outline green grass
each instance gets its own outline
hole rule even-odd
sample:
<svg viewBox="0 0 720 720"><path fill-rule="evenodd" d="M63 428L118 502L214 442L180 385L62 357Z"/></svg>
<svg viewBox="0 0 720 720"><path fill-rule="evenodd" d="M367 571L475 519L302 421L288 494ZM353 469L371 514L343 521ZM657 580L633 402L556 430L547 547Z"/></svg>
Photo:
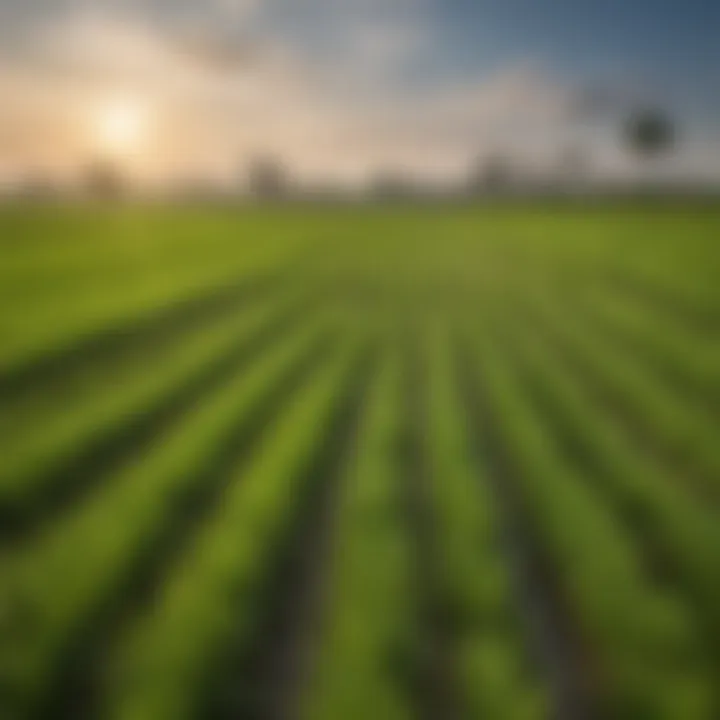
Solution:
<svg viewBox="0 0 720 720"><path fill-rule="evenodd" d="M269 706L304 720L405 720L409 718L543 720L571 702L594 710L602 720L714 720L720 712L720 405L720 208L685 205L507 206L10 208L0 211L0 719L149 720L245 717L272 720ZM317 513L320 487L335 501Z"/></svg>

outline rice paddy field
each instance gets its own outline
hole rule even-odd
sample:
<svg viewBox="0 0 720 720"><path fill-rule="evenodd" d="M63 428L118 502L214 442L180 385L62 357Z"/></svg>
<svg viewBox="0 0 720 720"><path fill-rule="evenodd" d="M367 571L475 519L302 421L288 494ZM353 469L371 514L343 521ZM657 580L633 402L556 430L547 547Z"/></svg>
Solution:
<svg viewBox="0 0 720 720"><path fill-rule="evenodd" d="M0 719L10 720L717 720L720 709L720 207L626 206L131 208L6 208L0 212Z"/></svg>

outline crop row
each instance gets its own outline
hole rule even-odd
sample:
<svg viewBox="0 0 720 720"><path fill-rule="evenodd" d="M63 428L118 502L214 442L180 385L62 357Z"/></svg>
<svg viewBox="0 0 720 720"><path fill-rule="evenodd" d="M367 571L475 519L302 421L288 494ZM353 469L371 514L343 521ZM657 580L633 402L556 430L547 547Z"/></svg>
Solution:
<svg viewBox="0 0 720 720"><path fill-rule="evenodd" d="M316 430L329 420L342 383L348 381L347 374L358 346L353 342L337 350L330 366L314 373L313 378L287 405L274 430L252 449L251 463L229 484L224 500L188 553L164 584L153 607L126 636L111 667L105 718L150 718L174 720L196 716L196 703L204 684L213 677L217 657L222 657L223 646L231 642L237 652L244 639L250 640L261 609L263 580L298 505L298 498L305 488L297 486L308 479L306 468L322 439Z"/></svg>
<svg viewBox="0 0 720 720"><path fill-rule="evenodd" d="M559 309L559 303L546 296L538 296L522 301L526 309L519 313L529 313L532 323L542 323L547 329L548 339L560 346L573 361L595 379L592 385L596 390L593 400L593 407L613 406L618 417L643 445L651 446L664 457L672 459L671 465L688 474L688 486L695 482L700 490L717 497L717 487L720 476L720 450L714 434L714 420L707 409L689 402L686 397L662 381L653 370L634 355L624 351L615 344L604 340L602 335L578 313Z"/></svg>
<svg viewBox="0 0 720 720"><path fill-rule="evenodd" d="M470 427L460 393L448 333L434 328L428 335L423 348L427 360L426 407L426 437L430 484L430 502L433 514L441 569L438 591L442 600L445 627L450 635L455 662L461 717L527 720L549 717L549 703L529 656L524 627L512 582L507 553L502 550L500 523L501 510L494 501L485 472L489 470L482 453L473 452Z"/></svg>
<svg viewBox="0 0 720 720"><path fill-rule="evenodd" d="M42 515L42 508L75 498L72 490L84 483L97 484L102 473L130 460L133 451L146 445L169 423L194 405L206 393L237 371L243 362L250 362L301 316L304 298L291 294L286 298L280 298L208 324L173 347L172 357L162 357L135 368L132 375L119 382L106 382L105 387L91 394L81 394L57 417L44 418L44 413L30 426L7 433L0 443L3 461L0 471L0 511L4 519L3 530L10 533L13 524L27 525L25 516Z"/></svg>
<svg viewBox="0 0 720 720"><path fill-rule="evenodd" d="M245 281L255 282L295 265L295 256L304 257L315 240L288 229L278 229L261 243L248 243L242 231L253 232L253 220L249 217L247 228L228 217L187 213L187 218L169 217L160 212L100 213L98 217L59 211L42 218L27 218L9 235L0 239L0 299L3 305L2 330L3 343L0 349L0 391L6 387L5 379L8 375L15 385L36 365L54 364L84 342L95 344L111 329L140 327L154 316L176 313L177 308L193 307L199 298L216 299L233 292Z"/></svg>
<svg viewBox="0 0 720 720"><path fill-rule="evenodd" d="M649 571L668 576L675 586L694 600L697 617L704 628L710 630L711 643L717 642L720 625L720 535L714 510L686 491L658 459L639 451L606 410L600 406L590 413L586 409L592 405L591 394L582 377L543 341L542 328L520 334L516 327L512 354L527 393L540 404L547 427L554 431L563 444L565 455L583 471L587 482L613 506L629 531L638 538L638 545L647 547Z"/></svg>
<svg viewBox="0 0 720 720"><path fill-rule="evenodd" d="M197 515L200 502L218 503L231 478L231 468L258 442L273 417L266 417L265 406L275 406L274 413L287 401L295 366L304 374L320 370L319 345L328 323L320 318L287 337L283 342L204 397L198 406L159 436L154 447L117 471L85 502L80 502L46 533L39 533L12 555L6 573L6 604L14 608L2 629L3 637L0 668L6 686L13 688L18 708L31 707L60 671L69 646L87 631L87 626L109 604L123 601L122 591L135 570L153 556L152 549L157 545L170 548L185 535L187 520Z"/></svg>
<svg viewBox="0 0 720 720"><path fill-rule="evenodd" d="M383 360L370 389L351 464L344 479L336 522L337 527L322 634L315 660L316 666L301 703L300 716L306 720L367 720L409 720L415 716L413 668L417 634L417 611L412 592L412 543L403 500L402 467L398 444L403 422L400 365L396 352L390 351Z"/></svg>
<svg viewBox="0 0 720 720"><path fill-rule="evenodd" d="M594 705L601 713L616 718L711 718L713 705L712 674L700 632L692 612L672 588L659 586L646 576L637 545L604 497L584 481L582 468L574 466L546 423L541 410L528 399L502 351L485 337L471 340L477 357L478 372L507 446L512 449L515 465L514 479L531 510L534 526L555 567L581 643L589 648L586 671L595 690Z"/></svg>

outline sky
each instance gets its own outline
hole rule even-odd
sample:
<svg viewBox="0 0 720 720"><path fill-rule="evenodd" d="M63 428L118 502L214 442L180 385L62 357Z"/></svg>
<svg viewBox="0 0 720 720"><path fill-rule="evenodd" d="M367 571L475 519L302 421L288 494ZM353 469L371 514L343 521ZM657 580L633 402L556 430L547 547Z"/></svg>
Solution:
<svg viewBox="0 0 720 720"><path fill-rule="evenodd" d="M581 149L592 174L624 176L641 170L621 140L622 121L635 107L659 107L677 121L680 141L669 160L654 165L654 171L690 178L720 178L720 2L709 0L303 0L0 0L0 178L30 172L69 175L96 159L109 159L129 175L146 182L190 181L202 177L235 183L251 159L265 155L280 157L299 179L359 182L377 173L408 173L434 181L460 178L487 159L502 156L526 174L553 174L567 154Z"/></svg>

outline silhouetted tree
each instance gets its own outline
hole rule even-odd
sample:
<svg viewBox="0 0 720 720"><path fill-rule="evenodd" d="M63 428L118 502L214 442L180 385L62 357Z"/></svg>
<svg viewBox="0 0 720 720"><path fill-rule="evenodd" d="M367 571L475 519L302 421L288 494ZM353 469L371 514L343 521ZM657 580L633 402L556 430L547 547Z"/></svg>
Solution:
<svg viewBox="0 0 720 720"><path fill-rule="evenodd" d="M90 163L85 171L84 182L84 187L86 192L90 197L98 199L114 199L120 197L124 192L127 187L120 171L113 163L102 160L98 160Z"/></svg>
<svg viewBox="0 0 720 720"><path fill-rule="evenodd" d="M249 170L249 184L252 194L256 197L262 199L278 199L288 194L290 185L287 172L281 162L268 156L255 159L251 164Z"/></svg>
<svg viewBox="0 0 720 720"><path fill-rule="evenodd" d="M415 190L410 179L397 172L389 170L381 170L375 177L372 182L371 193L373 197L379 200L395 200L410 197L415 194Z"/></svg>
<svg viewBox="0 0 720 720"><path fill-rule="evenodd" d="M61 196L61 188L59 183L40 173L33 173L18 183L17 190L17 196L23 200L42 202L57 199Z"/></svg>
<svg viewBox="0 0 720 720"><path fill-rule="evenodd" d="M469 188L472 193L493 193L500 192L509 188L513 183L512 170L509 161L502 155L497 154L490 157L479 160L471 174L469 181Z"/></svg>
<svg viewBox="0 0 720 720"><path fill-rule="evenodd" d="M633 113L627 120L624 130L625 140L635 153L644 158L657 157L669 151L675 145L677 133L675 124L669 116L659 110L645 109Z"/></svg>

